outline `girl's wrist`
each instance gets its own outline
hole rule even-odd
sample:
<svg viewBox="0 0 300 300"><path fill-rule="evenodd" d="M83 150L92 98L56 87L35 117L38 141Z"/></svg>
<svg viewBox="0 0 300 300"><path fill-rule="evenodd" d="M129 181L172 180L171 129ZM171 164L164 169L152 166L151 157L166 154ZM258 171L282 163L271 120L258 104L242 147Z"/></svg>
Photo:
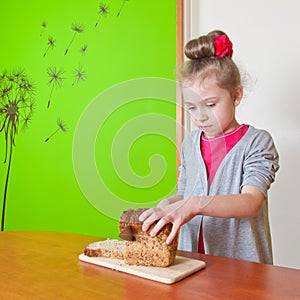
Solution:
<svg viewBox="0 0 300 300"><path fill-rule="evenodd" d="M202 197L198 196L192 196L190 199L191 202L190 203L192 209L191 211L193 215L200 215L202 213L201 208Z"/></svg>
<svg viewBox="0 0 300 300"><path fill-rule="evenodd" d="M198 214L203 215L205 215L206 209L206 208L211 202L214 198L213 196L199 196L198 199Z"/></svg>

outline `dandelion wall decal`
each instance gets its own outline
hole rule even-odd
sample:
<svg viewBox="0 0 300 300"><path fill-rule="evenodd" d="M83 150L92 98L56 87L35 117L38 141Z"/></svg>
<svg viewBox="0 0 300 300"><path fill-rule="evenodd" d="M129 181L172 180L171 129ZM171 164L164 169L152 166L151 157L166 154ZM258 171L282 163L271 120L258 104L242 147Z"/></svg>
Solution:
<svg viewBox="0 0 300 300"><path fill-rule="evenodd" d="M56 134L61 130L61 131L66 132L68 128L67 127L63 120L62 120L58 118L57 120L57 124L58 128L51 134L50 135L50 136L45 139L45 142L48 142L50 138L54 136Z"/></svg>
<svg viewBox="0 0 300 300"><path fill-rule="evenodd" d="M85 55L87 51L88 46L86 44L84 45L80 48L80 50L81 54Z"/></svg>
<svg viewBox="0 0 300 300"><path fill-rule="evenodd" d="M15 138L18 132L20 125L27 127L32 117L34 105L34 86L27 77L24 71L18 71L10 74L3 72L0 78L0 133L4 131L5 145L5 152L4 163L8 162L4 190L2 209L1 231L4 231L5 219L5 213L7 197L7 193L12 160L13 148L15 145Z"/></svg>
<svg viewBox="0 0 300 300"><path fill-rule="evenodd" d="M65 51L65 56L68 53L69 49L75 38L78 33L82 33L84 32L84 28L83 25L78 24L74 23L73 23L71 27L71 28L74 32L74 33L70 42L66 50Z"/></svg>
<svg viewBox="0 0 300 300"><path fill-rule="evenodd" d="M42 29L40 33L40 37L42 37L44 31L47 26L47 23L43 21L41 24Z"/></svg>
<svg viewBox="0 0 300 300"><path fill-rule="evenodd" d="M98 18L95 24L95 27L97 27L100 20L102 16L105 17L107 16L109 8L106 4L102 3L100 3L99 6L99 10L98 14L99 14Z"/></svg>
<svg viewBox="0 0 300 300"><path fill-rule="evenodd" d="M73 70L73 76L75 79L73 83L72 82L72 86L73 86L81 81L82 81L86 80L86 76L87 77L85 72L82 67L83 66L79 66L77 69Z"/></svg>
<svg viewBox="0 0 300 300"><path fill-rule="evenodd" d="M55 46L55 41L53 37L49 36L48 39L48 46L45 52L44 53L44 57L45 57L49 49L53 49Z"/></svg>
<svg viewBox="0 0 300 300"><path fill-rule="evenodd" d="M63 69L57 70L56 67L49 67L47 71L49 78L50 78L49 83L51 86L51 88L48 102L47 107L48 108L50 107L51 99L54 87L61 87L62 85L62 83L65 78L62 77L63 73L64 73Z"/></svg>
<svg viewBox="0 0 300 300"><path fill-rule="evenodd" d="M121 12L122 11L125 4L125 3L129 1L130 0L123 0L123 2L117 14L117 16L119 16Z"/></svg>

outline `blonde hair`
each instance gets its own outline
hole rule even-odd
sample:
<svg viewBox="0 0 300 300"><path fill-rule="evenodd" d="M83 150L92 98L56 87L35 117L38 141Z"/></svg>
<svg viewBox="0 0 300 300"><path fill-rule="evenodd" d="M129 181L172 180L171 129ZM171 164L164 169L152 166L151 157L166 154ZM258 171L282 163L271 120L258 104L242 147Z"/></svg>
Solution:
<svg viewBox="0 0 300 300"><path fill-rule="evenodd" d="M216 55L214 42L216 36L226 35L228 37L225 33L219 30L215 30L205 35L199 37L199 38L190 40L185 46L185 55L189 60L184 63L179 72L179 78L182 84L192 84L198 81L201 83L206 77L215 76L216 83L219 87L228 90L232 96L233 95L237 87L242 85L240 72L234 61L229 57L225 56L221 57Z"/></svg>

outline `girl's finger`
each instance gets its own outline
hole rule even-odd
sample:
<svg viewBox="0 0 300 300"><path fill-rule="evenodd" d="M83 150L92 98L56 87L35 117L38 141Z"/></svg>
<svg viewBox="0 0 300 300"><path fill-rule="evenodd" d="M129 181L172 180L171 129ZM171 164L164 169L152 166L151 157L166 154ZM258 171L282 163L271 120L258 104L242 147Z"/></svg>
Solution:
<svg viewBox="0 0 300 300"><path fill-rule="evenodd" d="M151 231L150 234L152 236L156 236L161 229L168 223L170 222L166 222L165 218L161 218L154 227Z"/></svg>
<svg viewBox="0 0 300 300"><path fill-rule="evenodd" d="M172 228L171 232L168 237L166 241L166 244L170 245L172 243L176 236L178 232L180 226L179 226L175 223L174 222Z"/></svg>
<svg viewBox="0 0 300 300"><path fill-rule="evenodd" d="M153 210L155 209L151 208L145 211L139 216L139 220L142 222L146 220L153 212Z"/></svg>
<svg viewBox="0 0 300 300"><path fill-rule="evenodd" d="M149 209L149 211L144 212L147 213L143 216L141 217L144 219L142 229L144 230L142 231L147 231L152 224L163 217L165 214L165 213L162 209L158 208L152 208L154 209Z"/></svg>
<svg viewBox="0 0 300 300"><path fill-rule="evenodd" d="M154 212L151 214L144 220L142 228L143 231L147 231L153 223L159 219L160 218L156 212Z"/></svg>
<svg viewBox="0 0 300 300"><path fill-rule="evenodd" d="M142 226L142 230L145 232L147 232L151 225L151 223L146 223L144 222Z"/></svg>

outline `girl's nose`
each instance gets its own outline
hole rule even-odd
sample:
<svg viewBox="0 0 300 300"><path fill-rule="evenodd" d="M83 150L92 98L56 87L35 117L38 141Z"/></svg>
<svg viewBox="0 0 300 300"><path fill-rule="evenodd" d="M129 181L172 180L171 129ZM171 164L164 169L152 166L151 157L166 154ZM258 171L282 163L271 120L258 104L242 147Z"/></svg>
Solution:
<svg viewBox="0 0 300 300"><path fill-rule="evenodd" d="M206 114L205 109L199 109L197 110L196 119L199 123L200 122L206 121L208 119L207 112Z"/></svg>

